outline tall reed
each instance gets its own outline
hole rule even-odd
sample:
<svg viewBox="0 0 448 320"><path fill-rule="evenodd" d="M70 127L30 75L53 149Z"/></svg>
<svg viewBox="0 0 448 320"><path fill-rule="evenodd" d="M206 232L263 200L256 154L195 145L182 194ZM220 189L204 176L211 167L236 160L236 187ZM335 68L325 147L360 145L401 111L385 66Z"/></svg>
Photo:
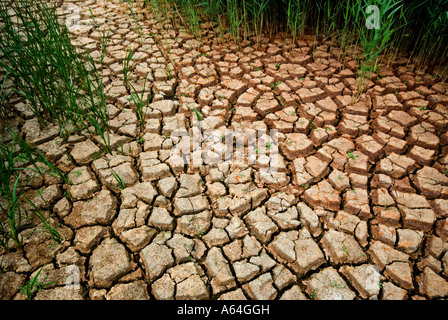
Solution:
<svg viewBox="0 0 448 320"><path fill-rule="evenodd" d="M172 0L176 8L176 11L183 22L183 23L196 38L200 38L200 30L199 26L201 18L200 17L200 9L202 5L196 0Z"/></svg>
<svg viewBox="0 0 448 320"><path fill-rule="evenodd" d="M287 20L286 23L292 37L292 43L295 43L298 36L303 34L306 22L306 11L299 1L284 0Z"/></svg>
<svg viewBox="0 0 448 320"><path fill-rule="evenodd" d="M371 16L371 12L366 8L374 2L365 0L357 0L356 6L361 14L361 19L356 21L358 25L358 35L360 39L360 44L363 52L357 76L357 91L354 98L359 97L366 89L370 78L370 74L376 71L377 66L379 62L380 57L391 44L392 35L402 26L397 25L397 12L402 8L402 2L394 0L384 0L379 8L379 28L373 27L367 27L365 24Z"/></svg>
<svg viewBox="0 0 448 320"><path fill-rule="evenodd" d="M205 15L212 21L217 22L218 26L218 30L220 37L221 41L224 31L224 15L226 6L224 0L205 0L200 4L202 7L202 9Z"/></svg>
<svg viewBox="0 0 448 320"><path fill-rule="evenodd" d="M234 42L239 44L241 39L240 36L241 32L241 28L240 27L243 21L243 15L240 8L238 0L227 0L227 17L228 21L229 31L232 35L234 40Z"/></svg>
<svg viewBox="0 0 448 320"><path fill-rule="evenodd" d="M256 39L256 44L259 45L261 41L262 33L263 29L264 17L265 12L269 5L271 1L272 0L253 0L247 2L247 6L248 6L252 21Z"/></svg>
<svg viewBox="0 0 448 320"><path fill-rule="evenodd" d="M174 4L180 14L186 17L190 7L195 4L202 8L202 12L212 21L226 27L233 36L234 43L249 38L252 31L258 44L263 33L268 30L271 36L280 31L289 31L294 43L297 39L306 34L317 36L320 40L337 39L342 58L361 58L352 56L352 48L359 47L368 55L362 58L361 73L367 74L370 69L375 67L376 61L385 54L389 55L389 63L401 55L407 55L420 71L446 73L448 63L448 0L424 0L420 1L386 0L381 1L361 0L334 1L328 0L285 0L279 1L257 0L170 0L169 4ZM371 13L365 11L371 4L379 9L380 29L367 29L365 24ZM184 24L190 23L189 18L184 18Z"/></svg>
<svg viewBox="0 0 448 320"><path fill-rule="evenodd" d="M447 74L448 52L448 48L447 44L448 40L448 0L439 0L437 1L427 1L424 6L421 7L424 14L417 22L421 26L420 30L421 32L412 51L412 56L415 58L416 66L419 70L425 69L429 72L441 73L446 80Z"/></svg>

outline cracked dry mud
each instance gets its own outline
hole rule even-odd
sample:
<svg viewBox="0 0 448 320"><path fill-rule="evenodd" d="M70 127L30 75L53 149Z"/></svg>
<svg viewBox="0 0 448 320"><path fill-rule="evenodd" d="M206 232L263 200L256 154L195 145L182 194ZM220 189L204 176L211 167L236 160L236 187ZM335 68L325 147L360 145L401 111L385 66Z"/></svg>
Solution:
<svg viewBox="0 0 448 320"><path fill-rule="evenodd" d="M352 104L351 96L355 87L355 63L349 61L346 68L337 58L339 50L335 44L303 40L292 50L284 35L264 41L259 48L244 42L241 51L230 40L224 46L213 32L212 23L203 23L200 43L183 30L177 30L167 21L159 22L151 11L140 21L141 39L127 5L116 0L80 1L61 1L59 13L74 3L82 8L80 22L70 27L75 44L89 50L93 57L99 57L101 31L110 29L110 40L102 68L110 118L112 154L101 153L101 138L74 134L66 142L58 138L58 127L52 126L42 131L24 103L17 103L14 108L23 120L16 123L28 141L37 144L47 157L69 176L72 184L67 186L52 176L33 182L33 192L43 190L39 207L48 211L65 242L55 245L48 235L33 228L23 230L24 250L1 254L0 295L1 299L24 299L18 289L43 266L40 278L53 283L37 292L35 299L434 299L448 298L448 132L448 87L427 75L411 72L401 59L381 68L381 78L375 78L356 104ZM179 129L193 130L197 120L193 107L202 114L201 129L218 129L224 136L226 128L246 133L256 130L278 129L278 161L274 172L268 171L272 140L265 136L269 150L259 156L255 164L237 165L229 161L218 164L184 164L170 152L182 140L170 134ZM146 92L154 94L142 129L123 79L123 59L129 46L136 48L130 80L142 92L144 76L148 76ZM224 148L221 136L210 137L207 152ZM80 288L66 286L67 279L74 280L73 275L79 275ZM121 176L125 189L121 189L112 172ZM96 18L93 24L88 7Z"/></svg>

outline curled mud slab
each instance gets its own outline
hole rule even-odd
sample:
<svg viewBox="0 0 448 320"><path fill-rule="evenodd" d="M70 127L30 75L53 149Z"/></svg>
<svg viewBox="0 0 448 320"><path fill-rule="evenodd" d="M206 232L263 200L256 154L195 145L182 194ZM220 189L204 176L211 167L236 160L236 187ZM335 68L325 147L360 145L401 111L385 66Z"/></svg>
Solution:
<svg viewBox="0 0 448 320"><path fill-rule="evenodd" d="M102 68L110 118L112 154L99 153L102 147L99 137L76 135L64 142L52 126L42 131L25 104L18 102L15 109L22 119L18 125L28 141L35 143L72 181L71 186L50 178L35 183L35 190L43 189L40 207L49 211L64 241L55 245L48 235L34 228L23 231L24 250L1 254L0 299L24 299L18 289L44 265L40 278L53 283L38 292L34 299L433 299L448 297L448 159L447 153L448 87L425 75L413 73L399 60L381 69L381 78L374 79L368 91L356 104L351 103L355 80L354 63L340 64L335 44L301 40L293 50L280 38L266 39L260 47L245 45L240 49L229 41L223 45L213 32L212 24L204 24L201 42L166 22L160 23L150 11L140 22L140 34L126 4L116 1L61 1L60 13L72 6L81 7L79 23L69 26L76 45L87 48L94 57L99 57L101 32L110 29L110 39ZM252 164L235 164L230 161L209 165L199 152L199 163L183 163L181 155L171 152L183 142L176 132L217 129L218 134L203 135L202 147L210 158L229 147L224 143L227 128L245 135L258 130L277 130L277 136L264 135L264 150L246 141L246 155L252 153L257 158ZM141 128L130 94L123 81L123 60L130 45L136 50L129 81L141 92L147 74L146 93L154 95ZM193 108L202 114L201 128ZM78 279L79 287L65 285ZM123 180L117 182L112 171ZM197 148L189 156L193 159Z"/></svg>

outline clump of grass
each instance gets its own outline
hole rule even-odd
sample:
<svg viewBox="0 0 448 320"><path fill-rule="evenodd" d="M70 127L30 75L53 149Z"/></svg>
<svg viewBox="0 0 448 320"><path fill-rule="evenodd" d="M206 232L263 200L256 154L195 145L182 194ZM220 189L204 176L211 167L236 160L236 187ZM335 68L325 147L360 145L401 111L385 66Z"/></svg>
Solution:
<svg viewBox="0 0 448 320"><path fill-rule="evenodd" d="M22 159L27 162L31 163L36 173L41 175L45 174L45 173L58 178L62 181L67 184L72 184L68 178L59 168L49 161L42 152L36 147L30 144L21 138L14 132L11 129L10 131L13 138L13 144L17 146L19 151L20 152L16 153L18 158ZM43 164L47 169L44 173L37 164L39 163ZM14 168L18 170L22 170L22 168Z"/></svg>
<svg viewBox="0 0 448 320"><path fill-rule="evenodd" d="M2 120L6 117L7 109L6 111L7 106L6 104L10 94L11 94L11 91L6 88L6 85L8 77L8 73L6 73L0 86L0 130L2 127Z"/></svg>
<svg viewBox="0 0 448 320"><path fill-rule="evenodd" d="M9 239L13 240L20 250L22 249L22 239L20 235L19 236L23 214L22 213L22 209L19 202L20 195L23 193L23 187L19 184L21 180L21 175L19 174L15 179L13 186L10 190L9 186L9 182L8 180L7 191L6 188L2 188L1 194L4 198L6 203L5 207L2 203L0 206L0 211L3 217L0 221L2 234L1 237L0 244L5 250L9 250Z"/></svg>
<svg viewBox="0 0 448 320"><path fill-rule="evenodd" d="M48 220L40 211L34 203L27 197L25 193L29 185L36 175L52 174L58 177L63 181L69 183L70 182L61 171L47 160L41 151L36 148L31 146L12 132L12 140L8 143L4 141L0 142L0 197L2 201L0 204L0 246L6 250L9 250L9 240L12 240L21 251L22 247L22 239L20 235L22 227L22 219L28 217L28 211L22 204L22 199L29 203L35 210L35 215L39 218L43 225L45 231L49 233L54 240L61 243L62 239L56 229L52 227ZM32 174L27 173L31 170Z"/></svg>
<svg viewBox="0 0 448 320"><path fill-rule="evenodd" d="M67 132L73 128L80 131L93 126L96 133L100 135L108 149L108 120L102 79L91 56L85 51L77 50L72 43L67 27L59 23L54 3L41 0L17 0L10 5L4 1L0 1L0 18L3 22L0 26L0 50L3 54L0 64L13 82L12 92L27 100L33 112L42 126L48 125L47 119L55 119L62 132Z"/></svg>
<svg viewBox="0 0 448 320"><path fill-rule="evenodd" d="M22 223L22 209L19 202L19 198L24 191L24 187L22 184L22 175L17 166L20 159L17 154L14 138L10 144L3 142L0 143L0 198L4 199L0 205L0 226L1 235L0 244L5 250L9 250L9 240L12 239L19 249L22 249L22 240L19 234Z"/></svg>
<svg viewBox="0 0 448 320"><path fill-rule="evenodd" d="M42 223L43 231L49 234L51 238L56 242L54 243L62 243L63 239L57 230L57 226L56 228L52 226L50 222L36 205L26 196L24 196L28 204L29 203L34 209L34 213ZM40 195L43 200L45 201L42 197L42 195Z"/></svg>

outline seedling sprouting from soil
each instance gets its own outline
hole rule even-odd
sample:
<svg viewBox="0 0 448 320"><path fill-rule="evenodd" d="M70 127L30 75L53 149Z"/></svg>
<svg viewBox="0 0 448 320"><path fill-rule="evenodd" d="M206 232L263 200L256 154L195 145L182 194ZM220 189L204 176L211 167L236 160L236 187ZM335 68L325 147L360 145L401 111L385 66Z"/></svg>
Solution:
<svg viewBox="0 0 448 320"><path fill-rule="evenodd" d="M47 278L46 276L44 280L39 280L39 276L42 271L43 267L41 267L35 276L29 280L22 286L20 286L20 292L26 296L28 300L31 300L33 297L39 290L44 288L54 283L55 282L45 283L44 283Z"/></svg>
<svg viewBox="0 0 448 320"><path fill-rule="evenodd" d="M122 177L116 173L112 168L111 170L111 174L115 180L118 184L118 187L113 187L115 188L121 191L121 190L125 189L126 186Z"/></svg>
<svg viewBox="0 0 448 320"><path fill-rule="evenodd" d="M194 111L194 112L196 115L197 119L199 122L202 121L202 117L199 111L194 107L190 107L192 106L188 107L190 108L190 110Z"/></svg>
<svg viewBox="0 0 448 320"><path fill-rule="evenodd" d="M357 156L358 155L353 154L352 152L348 152L347 154L347 158L354 160L356 160Z"/></svg>
<svg viewBox="0 0 448 320"><path fill-rule="evenodd" d="M278 81L276 82L271 85L271 89L274 90L278 87L277 86L281 84L281 81Z"/></svg>
<svg viewBox="0 0 448 320"><path fill-rule="evenodd" d="M168 130L164 137L163 141L165 141L170 137L171 131L169 128Z"/></svg>
<svg viewBox="0 0 448 320"><path fill-rule="evenodd" d="M340 289L344 288L344 286L339 284L335 281L334 280L330 282L330 286L334 288Z"/></svg>

